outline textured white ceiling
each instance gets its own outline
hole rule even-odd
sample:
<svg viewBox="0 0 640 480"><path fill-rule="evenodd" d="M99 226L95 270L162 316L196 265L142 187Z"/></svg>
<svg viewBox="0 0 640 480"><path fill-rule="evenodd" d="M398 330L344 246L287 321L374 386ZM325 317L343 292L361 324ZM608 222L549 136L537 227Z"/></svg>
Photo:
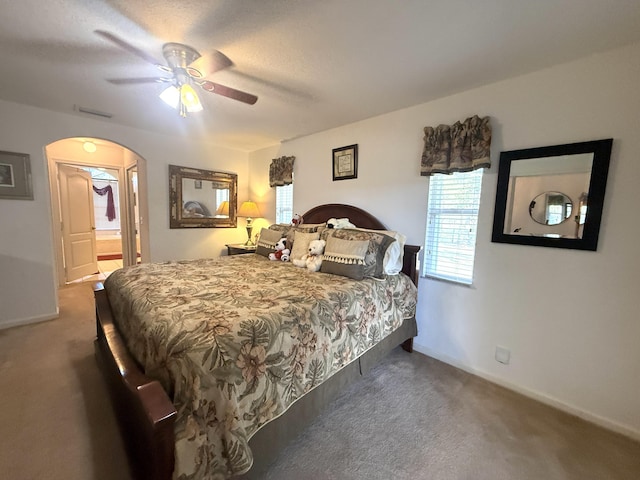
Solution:
<svg viewBox="0 0 640 480"><path fill-rule="evenodd" d="M140 1L120 0L0 0L0 98L78 115L73 106L80 106L113 114L112 122L159 132L205 137L216 143L249 152L287 139L317 132L640 40L640 1L636 0L181 0ZM160 101L161 84L114 86L106 78L158 76L158 69L93 33L98 29L109 31L160 60L162 45L167 42L186 43L202 53L216 49L227 55L236 66L211 75L209 79L259 96L254 107L203 91L204 111L184 119Z"/></svg>

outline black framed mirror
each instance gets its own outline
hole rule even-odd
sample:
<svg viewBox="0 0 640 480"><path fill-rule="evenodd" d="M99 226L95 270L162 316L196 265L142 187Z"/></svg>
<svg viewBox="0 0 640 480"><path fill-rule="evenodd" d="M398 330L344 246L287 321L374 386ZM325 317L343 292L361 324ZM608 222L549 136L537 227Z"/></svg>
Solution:
<svg viewBox="0 0 640 480"><path fill-rule="evenodd" d="M169 165L170 228L235 228L237 224L237 178L236 174Z"/></svg>
<svg viewBox="0 0 640 480"><path fill-rule="evenodd" d="M597 246L613 139L591 141L501 152L500 158L492 238L493 242L596 251Z"/></svg>

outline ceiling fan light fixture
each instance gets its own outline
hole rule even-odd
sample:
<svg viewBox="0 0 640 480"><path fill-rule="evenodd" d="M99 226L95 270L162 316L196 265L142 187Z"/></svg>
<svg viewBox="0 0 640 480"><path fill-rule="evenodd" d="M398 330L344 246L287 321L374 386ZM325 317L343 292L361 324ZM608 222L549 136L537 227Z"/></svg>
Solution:
<svg viewBox="0 0 640 480"><path fill-rule="evenodd" d="M178 109L180 100L180 92L176 86L172 85L164 90L160 95L160 98L168 105L175 109Z"/></svg>
<svg viewBox="0 0 640 480"><path fill-rule="evenodd" d="M187 112L191 113L201 111L203 110L203 107L198 96L196 92L191 85L187 84L183 84L180 89L180 97L182 105L185 107Z"/></svg>
<svg viewBox="0 0 640 480"><path fill-rule="evenodd" d="M196 92L191 85L185 83L178 88L174 85L172 85L167 88L160 94L160 98L168 105L175 109L179 110L181 116L185 117L187 113L192 113L202 111L203 107L199 98Z"/></svg>

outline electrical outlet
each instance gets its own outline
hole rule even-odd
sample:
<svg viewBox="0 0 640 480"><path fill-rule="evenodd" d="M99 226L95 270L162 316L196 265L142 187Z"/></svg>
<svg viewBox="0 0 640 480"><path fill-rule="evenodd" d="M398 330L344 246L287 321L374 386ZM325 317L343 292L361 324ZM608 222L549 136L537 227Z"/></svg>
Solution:
<svg viewBox="0 0 640 480"><path fill-rule="evenodd" d="M510 360L510 350L504 347L498 346L497 345L495 353L495 357L496 361L497 361L504 364L509 364Z"/></svg>

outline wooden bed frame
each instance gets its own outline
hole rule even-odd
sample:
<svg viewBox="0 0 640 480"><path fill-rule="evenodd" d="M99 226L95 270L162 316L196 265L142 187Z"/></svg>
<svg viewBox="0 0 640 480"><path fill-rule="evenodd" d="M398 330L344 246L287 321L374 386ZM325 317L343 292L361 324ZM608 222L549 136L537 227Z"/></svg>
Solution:
<svg viewBox="0 0 640 480"><path fill-rule="evenodd" d="M97 334L95 349L98 364L105 378L129 458L132 472L136 478L148 480L171 480L174 466L174 425L177 413L170 399L159 382L145 376L141 368L130 354L113 321L113 316L107 295L102 284L97 284L95 290ZM249 442L254 456L254 463L250 471L236 478L249 479L261 474L269 465L277 454L310 423L337 395L344 387L357 379L392 349L401 344L405 350L412 352L413 338L417 333L415 318L404 321L403 326L357 360L338 372L325 382L293 404L285 414L265 426L254 435ZM304 223L320 223L332 218L347 218L358 227L387 230L385 226L370 214L356 207L340 204L327 204L313 208L303 215ZM405 244L403 271L418 286L417 257L420 247Z"/></svg>

